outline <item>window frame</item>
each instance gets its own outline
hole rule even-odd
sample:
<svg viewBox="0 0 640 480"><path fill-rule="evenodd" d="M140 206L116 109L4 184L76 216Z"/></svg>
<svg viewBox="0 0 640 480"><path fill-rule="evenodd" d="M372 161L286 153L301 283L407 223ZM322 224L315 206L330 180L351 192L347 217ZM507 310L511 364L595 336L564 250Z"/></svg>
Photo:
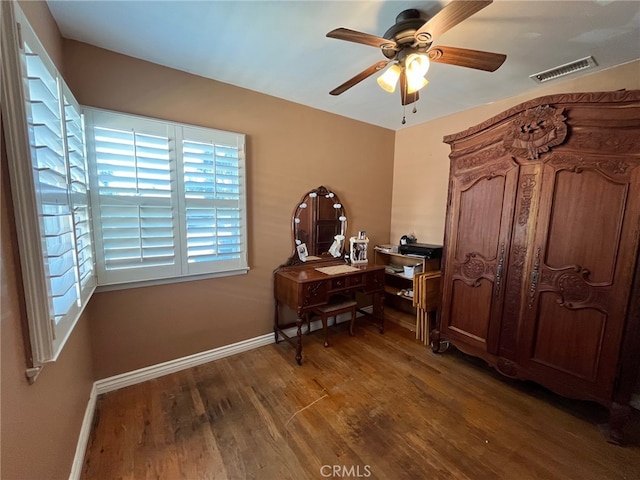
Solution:
<svg viewBox="0 0 640 480"><path fill-rule="evenodd" d="M229 276L248 273L249 269L248 258L246 144L246 134L219 130L210 128L92 107L84 106L83 110L86 120L87 151L93 219L94 243L96 250L96 272L98 280L98 291L106 291ZM172 216L175 253L173 266L132 268L109 272L105 264L103 238L99 211L101 207L96 149L93 130L95 127L122 130L130 130L143 135L161 135L166 132L169 145L170 171L172 188L168 200L176 213ZM201 264L188 262L187 255L186 210L190 200L185 197L184 164L182 156L183 141L202 141L207 137L216 139L237 145L238 163L239 198L237 205L240 216L239 227L241 240L239 258L233 261L217 260ZM148 205L153 205L154 201L150 200Z"/></svg>
<svg viewBox="0 0 640 480"><path fill-rule="evenodd" d="M32 383L44 364L57 359L89 301L95 289L95 276L91 273L84 286L81 279L76 246L77 234L69 156L70 152L66 127L66 98L80 116L80 107L30 25L25 15L14 2L2 2L2 82L2 124L5 131L6 147L23 284L29 338L30 354L27 376ZM66 202L60 205L69 208L68 216L71 222L72 249L74 281L73 286L77 295L69 308L56 321L53 300L53 285L45 256L52 253L46 249L44 212L40 202L45 196L39 192L40 181L35 179L39 160L31 143L29 116L26 102L31 99L31 91L27 94L23 71L26 43L38 57L43 66L56 81L57 99L60 116L62 155L65 171L65 190ZM82 141L83 155L86 164L83 137ZM90 204L86 205L90 217Z"/></svg>
<svg viewBox="0 0 640 480"><path fill-rule="evenodd" d="M237 135L242 138L238 153L242 163L241 227L242 231L242 267L213 273L192 272L188 275L97 287L95 232L77 226L87 217L92 228L96 217L91 204L93 193L91 188L92 176L88 168L88 192L77 193L72 187L73 179L68 152L69 139L64 125L62 139L67 174L66 189L71 221L74 247L74 265L79 295L74 304L72 315L64 314L62 322L56 324L51 293L52 283L49 278L44 237L44 222L40 208L38 187L40 179L34 173L37 159L33 157L26 101L30 98L23 76L24 39L28 39L30 46L42 60L46 69L55 73L61 113L64 119L66 107L65 97L71 101L76 112L82 116L82 107L76 100L17 3L0 1L0 48L3 61L0 67L0 122L4 132L19 258L22 275L26 318L25 341L28 348L26 373L30 383L34 382L45 363L56 361L96 289L105 290L122 289L235 275L248 272L248 215L247 206L248 190L246 152L246 135L217 131L223 134ZM84 283L82 246L85 239L91 239L89 264L94 267L90 280ZM181 124L185 128L214 131L200 126ZM84 148L84 162L88 163L87 149ZM77 204L82 210L82 215L76 215Z"/></svg>

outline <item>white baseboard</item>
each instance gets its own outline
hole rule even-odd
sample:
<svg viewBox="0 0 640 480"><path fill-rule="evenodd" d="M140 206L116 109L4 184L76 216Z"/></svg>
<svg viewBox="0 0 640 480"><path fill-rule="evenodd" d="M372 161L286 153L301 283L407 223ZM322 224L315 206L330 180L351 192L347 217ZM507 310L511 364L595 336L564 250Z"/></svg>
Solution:
<svg viewBox="0 0 640 480"><path fill-rule="evenodd" d="M183 370L189 368L266 345L274 343L274 335L271 333L218 348L165 362L103 379L95 382L96 390L98 394L105 393Z"/></svg>
<svg viewBox="0 0 640 480"><path fill-rule="evenodd" d="M273 343L275 340L274 333L265 335L195 354L107 378L94 382L91 391L80 432L69 480L80 480L84 459L90 437L96 405L98 395L136 384L182 370Z"/></svg>
<svg viewBox="0 0 640 480"><path fill-rule="evenodd" d="M81 429L69 480L80 480L86 450L90 437L96 405L98 395L136 384L199 365L274 343L276 338L272 332L264 335L232 344L169 361L117 375L94 382L86 409ZM312 332L322 327L320 320L314 320L310 325ZM296 328L292 327L284 331L287 335L292 337L296 335ZM349 319L348 314L338 315L338 324Z"/></svg>
<svg viewBox="0 0 640 480"><path fill-rule="evenodd" d="M85 455L91 432L96 404L97 398L96 387L94 382L91 390L90 395L81 427L78 441L70 475L70 480L79 480L81 476Z"/></svg>

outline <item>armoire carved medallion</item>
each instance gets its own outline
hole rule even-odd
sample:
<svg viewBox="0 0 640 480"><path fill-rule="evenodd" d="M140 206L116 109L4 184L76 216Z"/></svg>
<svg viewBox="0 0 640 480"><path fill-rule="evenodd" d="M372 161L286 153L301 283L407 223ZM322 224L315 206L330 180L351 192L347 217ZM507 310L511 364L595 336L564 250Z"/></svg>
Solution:
<svg viewBox="0 0 640 480"><path fill-rule="evenodd" d="M464 352L481 357L500 372L511 377L532 380L564 396L599 402L610 409L610 440L617 443L622 440L622 427L629 414L629 403L640 360L640 91L561 94L543 97L523 103L465 131L443 138L451 147L451 162L443 260L442 301L439 327L431 333L434 349L448 341Z"/></svg>

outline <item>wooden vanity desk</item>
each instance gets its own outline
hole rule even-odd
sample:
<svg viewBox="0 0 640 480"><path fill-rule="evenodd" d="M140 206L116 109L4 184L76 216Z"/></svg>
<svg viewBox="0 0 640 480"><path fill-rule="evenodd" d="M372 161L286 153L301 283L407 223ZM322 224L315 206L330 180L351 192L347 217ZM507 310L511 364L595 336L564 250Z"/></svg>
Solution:
<svg viewBox="0 0 640 480"><path fill-rule="evenodd" d="M296 348L296 360L299 365L302 361L302 324L306 322L307 315L315 307L328 304L334 295L349 295L358 292L373 296L373 316L379 324L380 333L384 331L383 301L384 293L384 266L376 265L353 266L345 264L342 260L327 260L313 261L292 266L285 266L278 269L274 272L274 291L275 301L274 331L276 343L283 338ZM281 325L279 321L281 305L289 306L296 314L296 321ZM290 337L283 331L296 326L296 337ZM322 269L332 273L325 273L317 269Z"/></svg>

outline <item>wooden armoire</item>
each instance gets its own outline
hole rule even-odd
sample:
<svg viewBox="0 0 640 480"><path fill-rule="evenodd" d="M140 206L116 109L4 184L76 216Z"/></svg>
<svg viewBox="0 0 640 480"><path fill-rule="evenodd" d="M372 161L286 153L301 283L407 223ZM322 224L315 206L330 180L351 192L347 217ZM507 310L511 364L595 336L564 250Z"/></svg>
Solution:
<svg viewBox="0 0 640 480"><path fill-rule="evenodd" d="M640 91L556 94L528 101L464 131L443 138L452 148L443 260L442 299L439 324L431 338L435 351L447 341L466 353L483 358L498 371L510 377L532 380L564 396L598 402L610 408L610 441L620 443L640 360Z"/></svg>

